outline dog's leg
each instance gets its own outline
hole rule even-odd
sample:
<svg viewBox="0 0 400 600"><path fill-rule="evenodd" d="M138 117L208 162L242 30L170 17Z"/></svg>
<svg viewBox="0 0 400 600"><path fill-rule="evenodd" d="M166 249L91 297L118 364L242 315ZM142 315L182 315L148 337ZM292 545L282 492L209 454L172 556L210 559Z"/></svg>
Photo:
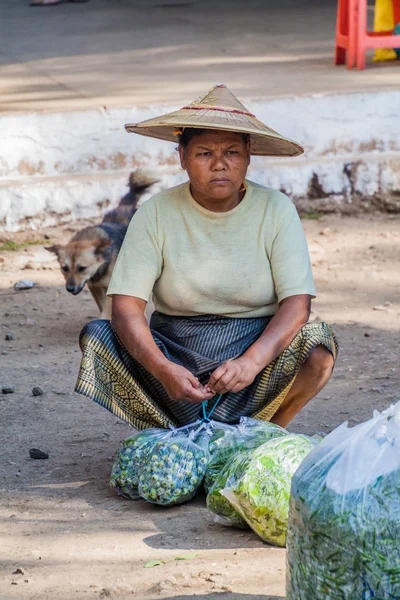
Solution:
<svg viewBox="0 0 400 600"><path fill-rule="evenodd" d="M104 301L100 317L101 319L105 319L110 320L111 318L112 303L112 299L111 298L106 296L106 291L104 291Z"/></svg>
<svg viewBox="0 0 400 600"><path fill-rule="evenodd" d="M95 301L100 311L101 312L102 312L103 306L104 301L102 288L93 284L92 285L90 281L88 281L88 286L93 298Z"/></svg>

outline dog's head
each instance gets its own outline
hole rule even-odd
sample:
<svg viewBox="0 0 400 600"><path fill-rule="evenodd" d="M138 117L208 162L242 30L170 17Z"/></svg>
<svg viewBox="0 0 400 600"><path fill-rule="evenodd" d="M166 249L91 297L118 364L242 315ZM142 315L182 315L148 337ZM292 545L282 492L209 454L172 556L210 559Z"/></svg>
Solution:
<svg viewBox="0 0 400 600"><path fill-rule="evenodd" d="M71 241L66 246L56 245L45 248L56 255L66 282L66 290L74 295L79 294L88 280L93 278L105 261L104 252L111 242L110 240L102 239L93 240Z"/></svg>

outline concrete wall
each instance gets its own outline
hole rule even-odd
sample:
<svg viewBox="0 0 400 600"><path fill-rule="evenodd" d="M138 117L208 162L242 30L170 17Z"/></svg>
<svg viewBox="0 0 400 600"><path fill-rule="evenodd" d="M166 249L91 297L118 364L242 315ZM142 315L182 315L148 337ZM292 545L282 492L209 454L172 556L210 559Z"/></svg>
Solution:
<svg viewBox="0 0 400 600"><path fill-rule="evenodd" d="M67 112L60 114L31 114L0 117L0 230L14 231L61 223L81 217L100 217L109 206L115 205L126 190L127 176L132 169L141 168L149 170L161 179L160 183L153 187L153 191L184 181L185 173L180 170L173 144L126 133L123 126L126 122L135 122L178 108L174 106L154 106L144 110L123 108L98 111ZM302 143L306 148L305 156L292 159L254 158L248 176L260 183L286 191L302 210L340 210L345 212L376 207L392 211L400 209L400 91L384 91L377 93L365 93L304 96L246 102L249 109L270 126Z"/></svg>

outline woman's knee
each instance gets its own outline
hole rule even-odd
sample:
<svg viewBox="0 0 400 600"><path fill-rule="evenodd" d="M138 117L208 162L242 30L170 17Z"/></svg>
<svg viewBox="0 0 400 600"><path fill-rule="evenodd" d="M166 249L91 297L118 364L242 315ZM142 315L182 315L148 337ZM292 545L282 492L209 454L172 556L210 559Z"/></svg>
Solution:
<svg viewBox="0 0 400 600"><path fill-rule="evenodd" d="M322 345L318 345L313 349L308 357L305 362L305 367L312 372L313 376L317 379L322 379L329 378L332 372L334 364L334 360L332 354L326 347Z"/></svg>
<svg viewBox="0 0 400 600"><path fill-rule="evenodd" d="M99 320L93 320L87 323L82 329L80 333L79 339L81 346L84 339L91 338L102 339L106 336L109 336L111 327L109 321Z"/></svg>

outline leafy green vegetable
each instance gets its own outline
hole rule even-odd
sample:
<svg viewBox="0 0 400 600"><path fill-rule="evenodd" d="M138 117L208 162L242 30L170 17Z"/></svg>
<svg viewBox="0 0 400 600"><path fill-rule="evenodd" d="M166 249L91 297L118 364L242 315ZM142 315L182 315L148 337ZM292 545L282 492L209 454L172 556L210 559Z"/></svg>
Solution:
<svg viewBox="0 0 400 600"><path fill-rule="evenodd" d="M230 435L236 431L236 427L223 423L211 420L206 426L203 435L208 438L208 449L211 456L217 451L221 444L223 444L226 437Z"/></svg>
<svg viewBox="0 0 400 600"><path fill-rule="evenodd" d="M189 560L194 558L198 555L194 553L186 553L188 554L181 555L174 558L165 560L157 559L155 560L151 560L145 563L144 568L152 568L156 566L161 566L166 564L170 562L177 561Z"/></svg>
<svg viewBox="0 0 400 600"><path fill-rule="evenodd" d="M288 563L287 600L386 600L400 598L400 427L389 418L382 421L380 413L375 413L374 418L351 429L344 424L328 435L305 460L293 478L290 506L287 559ZM385 427L391 432L385 434Z"/></svg>
<svg viewBox="0 0 400 600"><path fill-rule="evenodd" d="M221 490L229 486L233 486L237 478L241 476L242 472L246 466L250 452L247 450L242 450L233 455L228 462L222 469L220 473L216 476L215 481L208 494L206 500L207 506L217 517L217 522L221 524L238 528L245 529L248 527L246 522L242 518L226 497L221 494Z"/></svg>
<svg viewBox="0 0 400 600"><path fill-rule="evenodd" d="M156 566L160 566L166 563L164 562L166 561L158 560L152 560L145 563L144 568L152 568Z"/></svg>
<svg viewBox="0 0 400 600"><path fill-rule="evenodd" d="M232 432L227 434L220 440L218 445L213 454L206 471L204 485L207 493L214 486L217 477L228 462L238 453L247 450L253 449L263 444L268 440L286 435L287 431L277 425L267 422L249 418L243 417L240 423Z"/></svg>
<svg viewBox="0 0 400 600"><path fill-rule="evenodd" d="M316 444L315 440L303 435L289 434L283 437L271 440L249 452L239 469L239 475L233 483L227 481L227 487L219 491L226 498L255 532L265 541L278 546L284 546L286 539L291 481L293 475L300 464Z"/></svg>

